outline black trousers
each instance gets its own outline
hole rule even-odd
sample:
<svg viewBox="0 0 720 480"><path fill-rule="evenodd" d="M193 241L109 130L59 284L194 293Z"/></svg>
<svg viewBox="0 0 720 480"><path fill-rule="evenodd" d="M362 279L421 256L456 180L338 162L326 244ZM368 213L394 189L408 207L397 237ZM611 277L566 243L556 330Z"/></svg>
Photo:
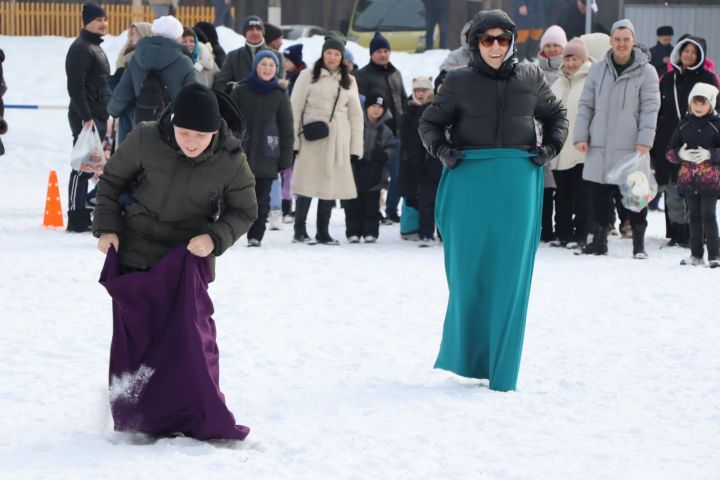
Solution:
<svg viewBox="0 0 720 480"><path fill-rule="evenodd" d="M691 253L695 258L703 258L703 239L707 241L708 260L720 259L720 245L718 237L718 226L716 216L717 195L704 195L686 194L685 197L689 212L690 236Z"/></svg>
<svg viewBox="0 0 720 480"><path fill-rule="evenodd" d="M557 187L555 194L555 211L556 233L559 240L566 242L584 242L588 232L588 213L589 201L587 197L587 183L582 179L583 165L579 164L568 170L553 170L553 174Z"/></svg>
<svg viewBox="0 0 720 480"><path fill-rule="evenodd" d="M639 212L633 212L622 207L621 201L622 197L617 186L613 185L601 184L593 182L587 182L590 194L592 222L602 227L606 227L610 224L614 209L613 202L614 198L618 205L618 209L622 208L627 216L634 231L641 227L644 229L647 225L647 207Z"/></svg>
<svg viewBox="0 0 720 480"><path fill-rule="evenodd" d="M86 208L86 199L88 191L88 183L94 174L90 172L81 172L72 170L70 176L68 187L68 229L74 230L88 228L91 224L90 210ZM74 146L83 127L83 122L71 109L68 114L68 118L73 138L73 146ZM107 120L94 118L95 125L101 139L105 138L106 132Z"/></svg>
<svg viewBox="0 0 720 480"><path fill-rule="evenodd" d="M349 200L344 200L342 204L345 210L346 220L346 237L356 236L360 237L371 236L378 238L379 234L379 218L378 213L379 207L380 191L372 191L368 192L358 192L357 198Z"/></svg>
<svg viewBox="0 0 720 480"><path fill-rule="evenodd" d="M255 239L260 241L263 239L266 228L267 219L270 209L270 194L274 178L255 178L255 186L256 198L258 206L258 218L252 225L249 230L247 236L248 239Z"/></svg>
<svg viewBox="0 0 720 480"><path fill-rule="evenodd" d="M541 225L541 240L547 242L552 240L555 238L555 234L553 224L553 213L555 189L553 188L545 188L543 194L542 222Z"/></svg>
<svg viewBox="0 0 720 480"><path fill-rule="evenodd" d="M436 197L439 183L431 179L425 178L421 178L418 185L418 195L417 193L419 216L419 237L422 239L434 239L435 229L435 217L434 219Z"/></svg>
<svg viewBox="0 0 720 480"><path fill-rule="evenodd" d="M317 216L317 229L316 238L319 240L325 240L330 238L329 231L329 222L332 210L335 204L335 200L326 200L318 199ZM297 195L296 202L296 210L294 228L296 237L307 233L306 226L307 215L313 198Z"/></svg>

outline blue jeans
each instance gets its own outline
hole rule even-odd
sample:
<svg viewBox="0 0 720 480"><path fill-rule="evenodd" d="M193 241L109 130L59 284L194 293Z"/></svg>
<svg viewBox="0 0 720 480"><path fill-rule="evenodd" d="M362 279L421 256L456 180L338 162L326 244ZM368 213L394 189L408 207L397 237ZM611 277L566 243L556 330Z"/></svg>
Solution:
<svg viewBox="0 0 720 480"><path fill-rule="evenodd" d="M270 194L270 210L280 210L282 206L282 189L280 180L277 177L272 183Z"/></svg>

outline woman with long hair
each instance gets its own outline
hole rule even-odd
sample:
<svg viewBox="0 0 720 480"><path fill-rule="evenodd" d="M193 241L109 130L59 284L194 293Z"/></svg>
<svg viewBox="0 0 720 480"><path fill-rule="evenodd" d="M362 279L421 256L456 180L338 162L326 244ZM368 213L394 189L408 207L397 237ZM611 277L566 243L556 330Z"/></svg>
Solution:
<svg viewBox="0 0 720 480"><path fill-rule="evenodd" d="M293 243L339 245L329 234L329 221L335 200L354 199L357 195L350 159L356 160L363 156L363 116L355 79L349 73L343 61L344 42L335 35L328 35L322 49L322 55L313 68L301 72L295 84L291 98L294 120L295 145L294 150L297 154L294 169L292 192L297 196ZM317 219L317 233L313 242L307 233L306 224L307 214L313 197L318 198Z"/></svg>

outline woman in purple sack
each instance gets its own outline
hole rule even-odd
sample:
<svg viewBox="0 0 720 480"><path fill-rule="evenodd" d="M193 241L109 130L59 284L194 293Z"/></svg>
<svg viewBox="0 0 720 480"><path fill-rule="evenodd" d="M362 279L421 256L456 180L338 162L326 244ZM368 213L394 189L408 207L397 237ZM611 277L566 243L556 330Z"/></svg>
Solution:
<svg viewBox="0 0 720 480"><path fill-rule="evenodd" d="M231 133L243 130L242 117L227 96L199 84L191 84L181 89L171 110L167 110L158 121L144 122L134 129L107 163L98 185L97 203L92 230L99 239L98 248L107 255L100 281L113 298L113 335L110 359L110 400L115 430L144 433L152 436L183 435L203 440L218 439L244 440L250 429L236 424L219 388L219 359L208 283L214 279L214 260L245 234L257 217L254 180L239 140Z"/></svg>

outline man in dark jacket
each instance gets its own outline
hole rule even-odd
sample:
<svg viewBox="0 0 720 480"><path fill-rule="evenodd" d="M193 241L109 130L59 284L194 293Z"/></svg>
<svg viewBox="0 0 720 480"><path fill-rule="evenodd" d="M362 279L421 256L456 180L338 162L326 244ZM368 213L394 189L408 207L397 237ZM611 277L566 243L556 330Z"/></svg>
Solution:
<svg viewBox="0 0 720 480"><path fill-rule="evenodd" d="M370 62L356 73L359 93L366 96L370 93L375 92L382 94L384 98L388 99L391 118L387 123L397 138L398 132L398 122L404 110L404 104L407 98L401 73L390 61L391 49L389 41L377 31L370 43ZM386 217L395 223L400 221L397 211L399 202L398 185L399 160L395 158L388 161L387 168L391 176L386 203ZM400 147L398 143L397 151L399 156Z"/></svg>
<svg viewBox="0 0 720 480"><path fill-rule="evenodd" d="M125 110L127 106L135 103L141 93L143 83L151 71L157 71L166 87L169 100L173 102L181 89L186 85L197 82L195 72L192 61L180 41L183 31L183 25L173 16L163 16L153 21L152 28L153 36L140 39L131 60L123 74L119 83L113 91L107 110L113 117L117 117ZM136 117L139 117L139 101L136 107Z"/></svg>
<svg viewBox="0 0 720 480"><path fill-rule="evenodd" d="M83 29L68 50L65 66L67 78L67 88L70 99L68 116L74 145L83 128L95 128L102 139L105 137L108 114L107 105L110 96L106 81L110 71L108 60L100 45L108 29L108 20L104 9L94 4L85 4L82 9ZM67 232L89 232L91 223L90 210L86 208L86 199L89 179L93 176L93 172L81 172L73 170L70 176Z"/></svg>
<svg viewBox="0 0 720 480"><path fill-rule="evenodd" d="M674 33L672 26L661 26L656 30L657 38L657 44L650 49L651 57L650 63L655 67L659 78L667 71L670 55L673 49L672 40Z"/></svg>
<svg viewBox="0 0 720 480"><path fill-rule="evenodd" d="M197 256L220 255L245 234L257 216L253 177L239 140L232 135L220 115L216 95L202 84L190 84L180 92L172 108L157 122L145 122L133 130L108 162L98 184L97 206L93 224L93 234L99 238L98 248L105 253L111 245L118 251L121 266L126 272L147 270L174 248L186 244L189 251Z"/></svg>
<svg viewBox="0 0 720 480"><path fill-rule="evenodd" d="M220 71L216 74L215 79L214 88L228 91L232 90L232 84L237 83L249 77L252 72L252 66L254 57L257 52L269 49L265 43L265 26L263 21L259 16L251 15L246 18L243 24L241 35L245 36L246 44L242 47L228 53L227 57ZM278 78L283 78L284 74L284 70L281 64L278 74Z"/></svg>

